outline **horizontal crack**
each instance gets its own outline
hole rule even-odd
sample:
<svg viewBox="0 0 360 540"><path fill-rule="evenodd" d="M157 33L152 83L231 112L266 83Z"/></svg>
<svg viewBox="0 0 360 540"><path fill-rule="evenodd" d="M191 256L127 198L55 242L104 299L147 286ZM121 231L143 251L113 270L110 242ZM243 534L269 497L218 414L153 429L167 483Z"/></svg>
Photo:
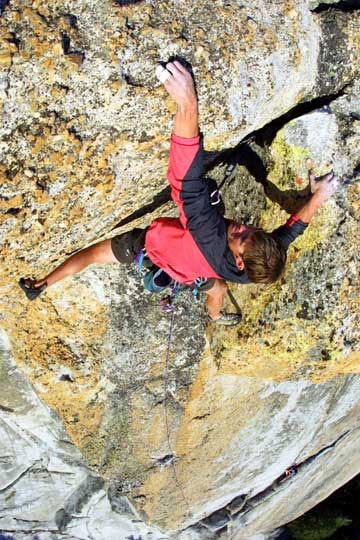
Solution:
<svg viewBox="0 0 360 540"><path fill-rule="evenodd" d="M146 86L142 83L138 82L128 74L123 74L123 79L126 83L128 85L132 87L136 87L143 88Z"/></svg>
<svg viewBox="0 0 360 540"><path fill-rule="evenodd" d="M234 517L246 514L250 510L261 501L271 494L280 489L283 483L288 480L315 460L332 449L345 437L353 430L347 430L334 441L300 463L295 463L287 469L267 487L262 491L251 497L246 494L242 494L234 498L225 506L219 509L200 521L186 529L187 530L194 528L203 527L214 532L218 532L226 529L228 524Z"/></svg>
<svg viewBox="0 0 360 540"><path fill-rule="evenodd" d="M195 416L191 418L192 422L194 420L201 420L209 416L211 414L209 413L203 413L205 414Z"/></svg>
<svg viewBox="0 0 360 540"><path fill-rule="evenodd" d="M337 443L350 433L350 430L348 430L340 435L337 439L314 454L310 456L303 461L299 463L295 463L285 470L284 473L274 480L271 485L266 488L261 492L257 494L253 497L247 501L246 508L245 506L243 514L255 504L265 498L269 494L277 490L278 486L282 484L287 480L297 474L322 455L333 449Z"/></svg>
<svg viewBox="0 0 360 540"><path fill-rule="evenodd" d="M338 437L334 442L327 446L321 449L321 450L305 459L304 461L299 463L295 463L289 468L279 477L275 480L274 484L279 484L286 480L291 476L297 473L300 469L309 464L322 455L335 447L336 444L350 432L350 430L348 430Z"/></svg>

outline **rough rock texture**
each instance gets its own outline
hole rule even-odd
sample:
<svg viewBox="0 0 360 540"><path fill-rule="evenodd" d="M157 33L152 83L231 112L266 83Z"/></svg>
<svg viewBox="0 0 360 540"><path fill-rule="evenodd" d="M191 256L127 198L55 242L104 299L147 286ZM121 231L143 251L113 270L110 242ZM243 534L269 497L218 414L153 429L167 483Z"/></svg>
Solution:
<svg viewBox="0 0 360 540"><path fill-rule="evenodd" d="M0 108L2 115L0 150L0 227L2 270L0 281L0 324L11 341L13 355L41 399L60 416L68 435L84 455L67 442L64 449L59 425L19 376L4 378L0 411L15 433L26 428L32 441L23 445L14 458L14 436L9 436L9 449L0 446L2 459L10 465L3 484L4 506L0 531L23 531L30 503L33 522L37 511L45 539L56 533L59 538L122 538L161 534L128 517L129 507L140 517L178 540L224 537L238 540L266 534L308 509L360 471L358 434L359 376L356 248L359 242L359 190L356 178L359 159L358 13L330 8L311 12L305 0L273 2L202 1L139 2L123 7L116 2L12 0L2 8L0 32ZM154 63L176 54L192 63L196 78L209 175L219 182L231 168L234 173L222 189L228 216L272 230L308 197L307 172L311 166L320 174L332 166L344 178L338 193L318 214L308 230L289 251L287 272L279 284L269 287L230 287L245 316L241 327L228 330L206 327L203 303L194 304L189 294L181 294L170 337L171 318L158 310L159 299L144 292L135 270L113 265L96 266L55 286L34 303L28 303L15 283L21 275L43 275L74 251L102 238L150 222L155 216L174 213L174 206L168 202L165 177L169 134L175 107L154 78ZM57 476L57 493L50 493L51 460L71 468ZM80 511L69 495L85 481L91 483ZM25 488L10 493L18 462L23 463ZM80 521L86 514L97 532L87 533ZM237 144L256 129L255 139L245 147ZM37 432L46 430L45 446ZM287 469L298 473L284 480ZM37 413L27 414L36 401ZM38 531L32 521L26 530Z"/></svg>

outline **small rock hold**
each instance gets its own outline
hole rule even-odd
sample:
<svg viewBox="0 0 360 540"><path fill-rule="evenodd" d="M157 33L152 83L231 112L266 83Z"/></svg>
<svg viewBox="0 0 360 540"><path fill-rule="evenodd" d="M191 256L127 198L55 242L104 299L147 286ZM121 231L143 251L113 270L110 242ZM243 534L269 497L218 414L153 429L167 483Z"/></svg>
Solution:
<svg viewBox="0 0 360 540"><path fill-rule="evenodd" d="M10 67L12 62L12 56L10 51L8 50L2 50L4 51L0 51L0 70L1 68L5 68L5 69Z"/></svg>
<svg viewBox="0 0 360 540"><path fill-rule="evenodd" d="M78 69L81 66L85 57L84 53L80 52L73 52L66 55L67 60L68 58Z"/></svg>
<svg viewBox="0 0 360 540"><path fill-rule="evenodd" d="M69 373L64 373L60 375L59 380L62 381L74 382L74 377Z"/></svg>
<svg viewBox="0 0 360 540"><path fill-rule="evenodd" d="M173 463L175 456L172 454L168 454L158 459L157 458L156 465L167 466Z"/></svg>
<svg viewBox="0 0 360 540"><path fill-rule="evenodd" d="M22 208L11 208L9 209L4 213L10 215L14 215L14 216L20 213L21 209Z"/></svg>
<svg viewBox="0 0 360 540"><path fill-rule="evenodd" d="M61 42L64 54L66 55L69 53L70 45L70 38L65 34L64 33L61 37Z"/></svg>

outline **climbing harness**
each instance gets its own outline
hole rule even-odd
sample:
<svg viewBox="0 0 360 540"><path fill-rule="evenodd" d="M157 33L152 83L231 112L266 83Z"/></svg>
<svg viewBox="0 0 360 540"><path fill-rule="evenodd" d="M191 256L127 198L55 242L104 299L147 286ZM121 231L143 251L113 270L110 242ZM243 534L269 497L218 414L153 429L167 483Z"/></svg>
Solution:
<svg viewBox="0 0 360 540"><path fill-rule="evenodd" d="M172 278L165 272L159 268L155 267L148 270L145 275L143 279L143 283L146 290L153 293L157 293L161 292L172 284Z"/></svg>
<svg viewBox="0 0 360 540"><path fill-rule="evenodd" d="M197 278L191 285L187 286L178 282L169 276L165 271L153 264L147 256L145 249L141 248L134 259L137 269L142 276L144 288L148 291L154 293L160 293L170 288L170 293L165 296L161 299L161 310L165 312L170 312L175 309L174 302L179 293L186 288L190 289L194 299L198 300L201 289L209 279L202 277Z"/></svg>
<svg viewBox="0 0 360 540"><path fill-rule="evenodd" d="M143 278L143 282L144 288L150 292L155 293L159 293L163 291L170 286L174 287L177 283L163 270L159 268L151 262L146 253L145 248L141 248L134 258L135 263L138 271Z"/></svg>

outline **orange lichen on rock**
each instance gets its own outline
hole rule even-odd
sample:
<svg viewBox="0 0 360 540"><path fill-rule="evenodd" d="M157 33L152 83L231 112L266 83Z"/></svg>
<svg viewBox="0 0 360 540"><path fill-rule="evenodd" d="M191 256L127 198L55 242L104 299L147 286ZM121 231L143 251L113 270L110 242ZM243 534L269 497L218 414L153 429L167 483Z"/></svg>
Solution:
<svg viewBox="0 0 360 540"><path fill-rule="evenodd" d="M31 303L26 300L23 292L13 284L10 303L8 294L1 305L1 311L5 317L4 327L10 337L18 363L23 367L42 399L60 415L70 436L79 447L83 447L95 430L101 420L104 404L98 395L102 388L101 377L101 366L96 352L97 348L103 341L107 326L106 309L87 288L79 284L69 289L65 283L47 292L39 299ZM21 325L16 324L16 320L21 320ZM60 376L65 374L64 380Z"/></svg>

